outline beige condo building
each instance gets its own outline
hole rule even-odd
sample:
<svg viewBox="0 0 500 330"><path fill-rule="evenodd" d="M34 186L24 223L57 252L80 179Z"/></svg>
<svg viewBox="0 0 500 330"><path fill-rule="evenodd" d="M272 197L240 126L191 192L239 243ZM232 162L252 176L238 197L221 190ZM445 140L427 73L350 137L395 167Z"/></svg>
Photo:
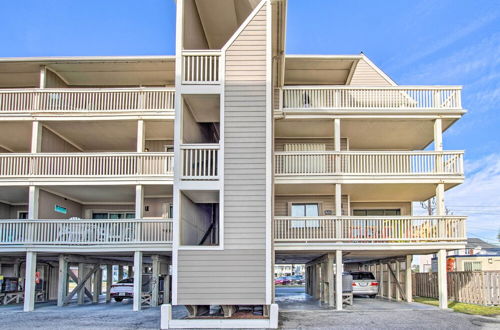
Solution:
<svg viewBox="0 0 500 330"><path fill-rule="evenodd" d="M86 295L97 301L104 271L112 272L113 267L134 267L134 311L146 303L155 306L163 300L162 326L191 327L213 326L212 320L195 318L211 305L221 306L230 326L273 327L276 315L273 280L274 264L305 264L307 293L338 310L342 309L342 265L353 262L373 271L381 284L379 295L411 301L411 269L407 266L413 255L438 253L440 306L446 307L446 251L463 249L466 241L465 217L445 215L445 191L464 182L463 151L445 151L442 133L462 117L461 86L399 86L365 55L285 55L286 0L177 0L176 56L0 58L0 274L27 278L23 291L24 310L32 311L38 298L35 276L41 273L46 283L44 296L63 306L76 296L81 303ZM172 279L160 298L154 288L147 298L141 292L143 272ZM242 305L263 307L263 318L246 322L229 317ZM413 216L412 202L437 197L436 215ZM171 306L185 305L193 318L186 320L171 320ZM68 288L72 267L78 267L77 289Z"/></svg>

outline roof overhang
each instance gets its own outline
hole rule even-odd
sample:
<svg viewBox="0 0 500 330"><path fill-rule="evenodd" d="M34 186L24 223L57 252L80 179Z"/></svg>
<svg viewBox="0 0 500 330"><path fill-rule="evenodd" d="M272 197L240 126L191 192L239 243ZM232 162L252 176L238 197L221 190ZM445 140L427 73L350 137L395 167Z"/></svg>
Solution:
<svg viewBox="0 0 500 330"><path fill-rule="evenodd" d="M166 86L173 85L175 80L175 56L90 56L86 57L34 57L0 58L0 88L30 88L39 86L41 68L46 67L57 74L67 85L84 87L111 86L117 87L130 86Z"/></svg>

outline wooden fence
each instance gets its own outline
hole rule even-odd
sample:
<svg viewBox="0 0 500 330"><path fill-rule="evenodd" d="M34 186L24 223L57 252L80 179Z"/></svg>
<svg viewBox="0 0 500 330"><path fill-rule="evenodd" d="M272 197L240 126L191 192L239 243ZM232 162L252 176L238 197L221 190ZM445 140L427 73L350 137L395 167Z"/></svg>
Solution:
<svg viewBox="0 0 500 330"><path fill-rule="evenodd" d="M483 305L500 305L500 271L480 271L476 272L464 271L447 273L448 285L448 299L459 302ZM438 298L438 288L437 273L415 273L413 276L413 295L416 296Z"/></svg>

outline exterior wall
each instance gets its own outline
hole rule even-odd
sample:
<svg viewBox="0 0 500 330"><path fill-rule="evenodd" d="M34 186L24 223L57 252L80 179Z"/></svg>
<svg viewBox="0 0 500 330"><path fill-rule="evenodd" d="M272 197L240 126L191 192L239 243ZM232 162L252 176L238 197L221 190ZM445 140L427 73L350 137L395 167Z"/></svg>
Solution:
<svg viewBox="0 0 500 330"><path fill-rule="evenodd" d="M0 201L0 219L10 219L11 210L11 206L7 204L1 203Z"/></svg>
<svg viewBox="0 0 500 330"><path fill-rule="evenodd" d="M479 256L477 257L456 257L455 259L456 271L465 271L464 262L481 262L481 271L500 271L500 256ZM489 261L491 258L491 264Z"/></svg>
<svg viewBox="0 0 500 330"><path fill-rule="evenodd" d="M50 70L46 70L45 79L45 87L48 88L68 88L68 85L58 76L53 72Z"/></svg>
<svg viewBox="0 0 500 330"><path fill-rule="evenodd" d="M184 0L184 16L185 18L183 24L184 36L183 44L185 49L209 49L208 43L205 37L202 24L195 5L195 0Z"/></svg>
<svg viewBox="0 0 500 330"><path fill-rule="evenodd" d="M180 206L181 210L180 229L180 245L198 245L209 227L211 223L211 215L203 205L198 205L192 201L185 195L181 193Z"/></svg>
<svg viewBox="0 0 500 330"><path fill-rule="evenodd" d="M401 209L401 216L412 216L412 202L351 202L350 207L351 213L352 215L353 210L360 209Z"/></svg>
<svg viewBox="0 0 500 330"><path fill-rule="evenodd" d="M355 86L392 86L391 82L389 81L382 75L376 70L367 62L362 58L358 63L352 76L351 80L350 85Z"/></svg>
<svg viewBox="0 0 500 330"><path fill-rule="evenodd" d="M264 5L227 50L226 59L224 114L224 182L224 204L223 208L224 226L223 251L198 251L178 250L178 304L266 304L266 139L267 135L266 128L267 112L266 89L266 8Z"/></svg>
<svg viewBox="0 0 500 330"><path fill-rule="evenodd" d="M184 103L183 117L182 120L183 125L182 132L183 132L182 143L206 143L211 140L206 133L204 127L197 122L188 105Z"/></svg>
<svg viewBox="0 0 500 330"><path fill-rule="evenodd" d="M312 138L308 139L294 138L275 138L275 151L284 151L285 144L325 144L327 151L334 151L334 138ZM348 150L348 140L345 138L341 138L341 150Z"/></svg>
<svg viewBox="0 0 500 330"><path fill-rule="evenodd" d="M40 189L39 198L39 219L68 219L72 217L82 217L82 205L78 203L57 195L51 193ZM59 213L54 211L55 204L68 209L66 214Z"/></svg>
<svg viewBox="0 0 500 330"><path fill-rule="evenodd" d="M151 152L165 152L165 146L172 147L173 147L175 141L171 140L146 140L145 143L145 148L146 148Z"/></svg>
<svg viewBox="0 0 500 330"><path fill-rule="evenodd" d="M66 141L61 138L49 130L45 128L43 128L42 136L41 151L49 153L53 152L57 153L58 152L78 152L80 151Z"/></svg>

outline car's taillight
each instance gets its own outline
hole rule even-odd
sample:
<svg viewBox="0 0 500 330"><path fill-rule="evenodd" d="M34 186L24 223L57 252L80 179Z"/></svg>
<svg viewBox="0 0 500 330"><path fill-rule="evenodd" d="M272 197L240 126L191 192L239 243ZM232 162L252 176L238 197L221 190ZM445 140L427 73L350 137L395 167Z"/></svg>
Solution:
<svg viewBox="0 0 500 330"><path fill-rule="evenodd" d="M357 285L354 281L352 284L352 286L356 286Z"/></svg>
<svg viewBox="0 0 500 330"><path fill-rule="evenodd" d="M377 286L380 284L377 282L371 282L371 284L369 285L373 286Z"/></svg>

